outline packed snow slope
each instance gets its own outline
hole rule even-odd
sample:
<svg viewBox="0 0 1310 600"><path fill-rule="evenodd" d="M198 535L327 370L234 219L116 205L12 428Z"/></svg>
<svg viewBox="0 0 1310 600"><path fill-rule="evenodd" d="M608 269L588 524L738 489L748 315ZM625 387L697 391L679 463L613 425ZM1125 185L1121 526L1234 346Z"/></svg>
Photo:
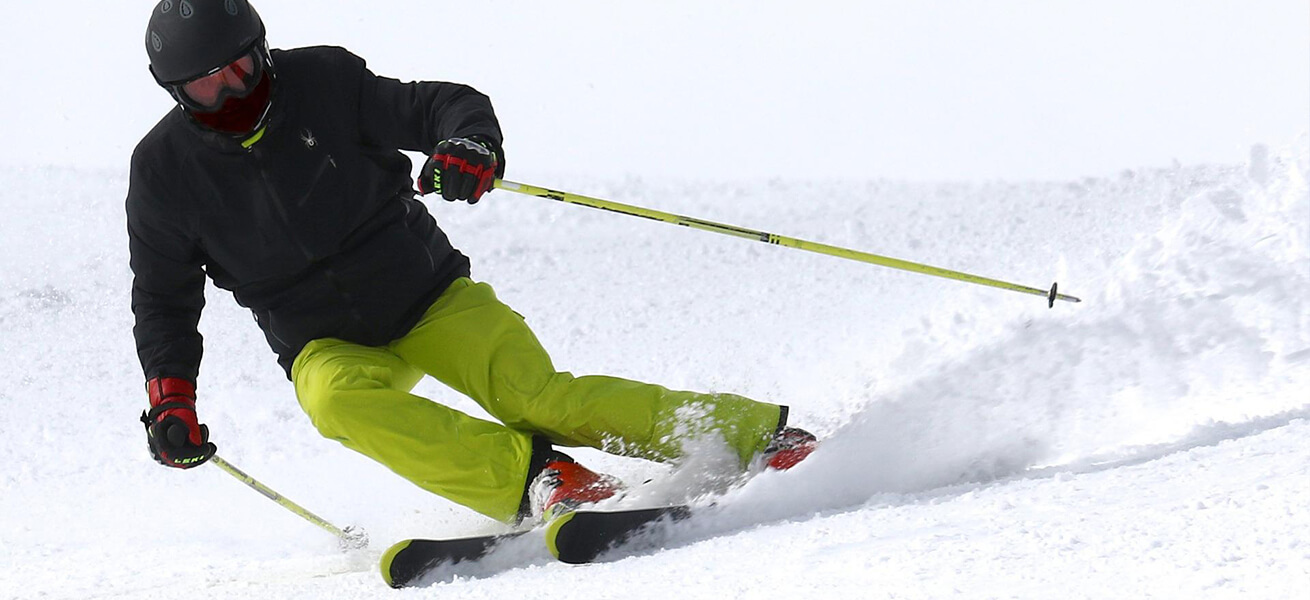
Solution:
<svg viewBox="0 0 1310 600"><path fill-rule="evenodd" d="M419 489L314 432L251 318L220 290L209 289L199 410L224 458L337 525L362 525L374 540L370 549L342 554L333 539L210 466L175 472L151 462L137 417L146 401L132 343L122 171L0 168L0 197L5 205L0 271L0 598L556 598L1007 597L1034 598L1301 598L1310 579L1310 211L1307 140L1285 149L1257 147L1230 165L1127 171L1114 178L1045 183L927 184L762 182L756 185L564 178L534 183L1045 287L1054 279L1085 302L1047 308L1043 299L759 244L497 191L477 205L430 203L445 230L474 260L474 272L529 320L562 369L650 380L678 388L735 392L792 406L793 422L824 437L822 449L790 473L765 474L732 491L708 516L670 529L658 542L667 549L630 551L586 568L553 563L538 545L491 564L440 573L430 587L392 593L378 577L374 561L392 540L496 531L497 525ZM708 486L716 454L708 443L677 469L581 450L578 458L638 485L638 501L691 496ZM419 389L434 400L481 415L472 403L428 380Z"/></svg>

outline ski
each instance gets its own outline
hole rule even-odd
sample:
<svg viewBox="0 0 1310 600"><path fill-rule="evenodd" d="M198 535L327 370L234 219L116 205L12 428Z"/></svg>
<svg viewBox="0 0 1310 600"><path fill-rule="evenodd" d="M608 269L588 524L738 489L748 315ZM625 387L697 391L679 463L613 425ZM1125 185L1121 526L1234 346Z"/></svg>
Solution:
<svg viewBox="0 0 1310 600"><path fill-rule="evenodd" d="M683 520L691 516L691 507L682 505L655 508L611 511L597 511L585 510L566 513L551 520L546 527L546 543L552 555L562 562L573 564L590 563L607 551L621 547L639 534L648 532L659 524Z"/></svg>
<svg viewBox="0 0 1310 600"><path fill-rule="evenodd" d="M549 521L545 527L546 544L551 554L563 563L580 564L592 562L605 552L621 547L638 534L648 531L659 523L683 520L692 514L689 506L676 505L656 508L608 511L583 510L566 513ZM389 586L400 589L421 584L427 575L440 567L475 562L483 559L508 542L537 530L531 529L509 533L448 539L408 539L400 541L384 552L379 562L382 576Z"/></svg>
<svg viewBox="0 0 1310 600"><path fill-rule="evenodd" d="M393 545L385 552L380 560L380 566L384 580L393 588L403 588L418 584L426 574L441 566L476 561L484 557L509 540L516 539L532 530L501 534L437 540L431 539L407 539Z"/></svg>

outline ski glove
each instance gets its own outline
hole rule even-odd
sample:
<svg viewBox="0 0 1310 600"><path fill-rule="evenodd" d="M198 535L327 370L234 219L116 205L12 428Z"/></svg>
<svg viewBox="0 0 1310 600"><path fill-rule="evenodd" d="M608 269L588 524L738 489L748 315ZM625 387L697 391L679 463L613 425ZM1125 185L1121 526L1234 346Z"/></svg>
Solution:
<svg viewBox="0 0 1310 600"><path fill-rule="evenodd" d="M420 194L438 193L447 201L464 200L473 205L492 187L495 178L503 173L503 167L494 144L484 139L476 138L452 138L440 142L421 170L417 185Z"/></svg>
<svg viewBox="0 0 1310 600"><path fill-rule="evenodd" d="M142 413L141 420L146 429L149 449L154 459L165 466L186 469L203 464L215 454L216 446L208 441L209 434L207 426L199 424L195 409L195 384L187 379L164 377L151 379L146 383L151 410Z"/></svg>

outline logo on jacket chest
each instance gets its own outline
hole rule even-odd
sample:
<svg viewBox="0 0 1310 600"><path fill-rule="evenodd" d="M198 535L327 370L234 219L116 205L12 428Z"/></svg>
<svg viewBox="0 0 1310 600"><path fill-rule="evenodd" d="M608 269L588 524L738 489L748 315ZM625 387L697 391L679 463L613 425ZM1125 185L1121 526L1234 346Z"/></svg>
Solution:
<svg viewBox="0 0 1310 600"><path fill-rule="evenodd" d="M308 150L315 150L319 143L311 130L307 128L303 128L300 133L300 139ZM326 158L333 168L337 167L335 161L329 153Z"/></svg>

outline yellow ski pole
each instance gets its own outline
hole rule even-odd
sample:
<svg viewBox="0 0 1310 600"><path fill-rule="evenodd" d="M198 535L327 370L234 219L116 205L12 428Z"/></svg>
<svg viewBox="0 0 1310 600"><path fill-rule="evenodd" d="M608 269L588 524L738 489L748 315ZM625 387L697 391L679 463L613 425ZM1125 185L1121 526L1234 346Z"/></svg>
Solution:
<svg viewBox="0 0 1310 600"><path fill-rule="evenodd" d="M299 516L336 536L343 549L356 549L368 547L368 537L365 531L353 527L339 528L307 510L264 485L215 454L209 461L269 499L273 501Z"/></svg>
<svg viewBox="0 0 1310 600"><path fill-rule="evenodd" d="M1078 297L1057 293L1057 284L1053 283L1049 290L1041 289L899 259L764 232L736 226L723 224L566 192L505 180L496 180L495 187L517 193L629 215L726 235L833 256L846 259L986 286L1045 297L1052 308L1055 301L1082 302Z"/></svg>

